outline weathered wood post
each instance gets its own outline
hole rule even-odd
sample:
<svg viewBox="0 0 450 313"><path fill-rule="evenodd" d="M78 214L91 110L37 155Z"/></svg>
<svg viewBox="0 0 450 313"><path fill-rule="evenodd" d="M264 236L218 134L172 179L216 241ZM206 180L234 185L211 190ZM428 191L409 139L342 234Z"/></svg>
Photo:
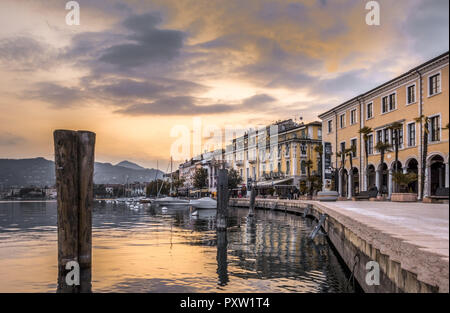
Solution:
<svg viewBox="0 0 450 313"><path fill-rule="evenodd" d="M81 291L90 292L91 284L92 214L94 157L95 133L84 131L56 130L54 134L56 187L57 191L58 257L58 292L77 292Z"/></svg>
<svg viewBox="0 0 450 313"><path fill-rule="evenodd" d="M227 226L228 208L228 173L226 169L219 169L218 174L218 186L217 201L217 205L216 230L226 230Z"/></svg>
<svg viewBox="0 0 450 313"><path fill-rule="evenodd" d="M93 196L93 180L94 172L95 150L95 141L96 137L94 133L86 131L78 131L78 145L79 191L79 225L78 236L79 240L78 245L78 255L81 274L80 292L91 292L91 279L92 257L92 218Z"/></svg>

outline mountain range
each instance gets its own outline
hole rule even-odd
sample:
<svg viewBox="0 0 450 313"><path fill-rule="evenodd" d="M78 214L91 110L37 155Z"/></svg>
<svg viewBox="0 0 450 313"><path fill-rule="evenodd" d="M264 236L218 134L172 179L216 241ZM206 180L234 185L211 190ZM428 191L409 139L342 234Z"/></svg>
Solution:
<svg viewBox="0 0 450 313"><path fill-rule="evenodd" d="M0 187L7 187L16 186L20 187L31 186L53 186L55 183L55 166L53 161L39 157L28 159L0 159ZM94 184L123 184L127 182L149 182L156 178L161 179L164 173L159 170L145 168L137 164L127 161L123 161L117 164L95 162L94 167Z"/></svg>

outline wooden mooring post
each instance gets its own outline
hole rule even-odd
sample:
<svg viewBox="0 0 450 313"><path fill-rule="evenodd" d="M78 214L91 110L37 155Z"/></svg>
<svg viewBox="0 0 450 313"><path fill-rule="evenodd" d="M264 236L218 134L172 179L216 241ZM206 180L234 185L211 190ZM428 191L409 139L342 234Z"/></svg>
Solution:
<svg viewBox="0 0 450 313"><path fill-rule="evenodd" d="M219 169L218 174L218 181L217 204L216 227L217 230L221 231L226 230L227 226L228 210L228 171L225 169Z"/></svg>
<svg viewBox="0 0 450 313"><path fill-rule="evenodd" d="M94 153L95 143L95 133L85 131L55 130L54 135L56 186L57 192L58 256L58 292L91 292L92 241L92 216L93 194Z"/></svg>

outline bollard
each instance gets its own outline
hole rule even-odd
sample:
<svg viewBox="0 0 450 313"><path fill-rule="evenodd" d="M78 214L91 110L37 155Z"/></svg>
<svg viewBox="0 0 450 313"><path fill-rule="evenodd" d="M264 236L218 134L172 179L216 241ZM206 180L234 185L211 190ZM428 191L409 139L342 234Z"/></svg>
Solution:
<svg viewBox="0 0 450 313"><path fill-rule="evenodd" d="M91 292L92 242L92 212L95 133L84 131L56 130L54 134L55 160L55 171L57 196L58 251L58 292ZM75 283L68 284L66 277L69 272L73 275ZM76 265L66 267L67 263Z"/></svg>

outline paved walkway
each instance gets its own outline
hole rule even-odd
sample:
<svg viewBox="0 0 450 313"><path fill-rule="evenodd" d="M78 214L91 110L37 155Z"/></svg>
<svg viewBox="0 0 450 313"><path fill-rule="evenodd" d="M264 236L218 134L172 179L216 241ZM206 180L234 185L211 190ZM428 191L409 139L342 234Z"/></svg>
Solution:
<svg viewBox="0 0 450 313"><path fill-rule="evenodd" d="M351 201L339 201L337 202L318 202L321 204L368 226L417 246L422 250L438 254L442 256L448 262L449 258L449 204L400 203L395 202Z"/></svg>

